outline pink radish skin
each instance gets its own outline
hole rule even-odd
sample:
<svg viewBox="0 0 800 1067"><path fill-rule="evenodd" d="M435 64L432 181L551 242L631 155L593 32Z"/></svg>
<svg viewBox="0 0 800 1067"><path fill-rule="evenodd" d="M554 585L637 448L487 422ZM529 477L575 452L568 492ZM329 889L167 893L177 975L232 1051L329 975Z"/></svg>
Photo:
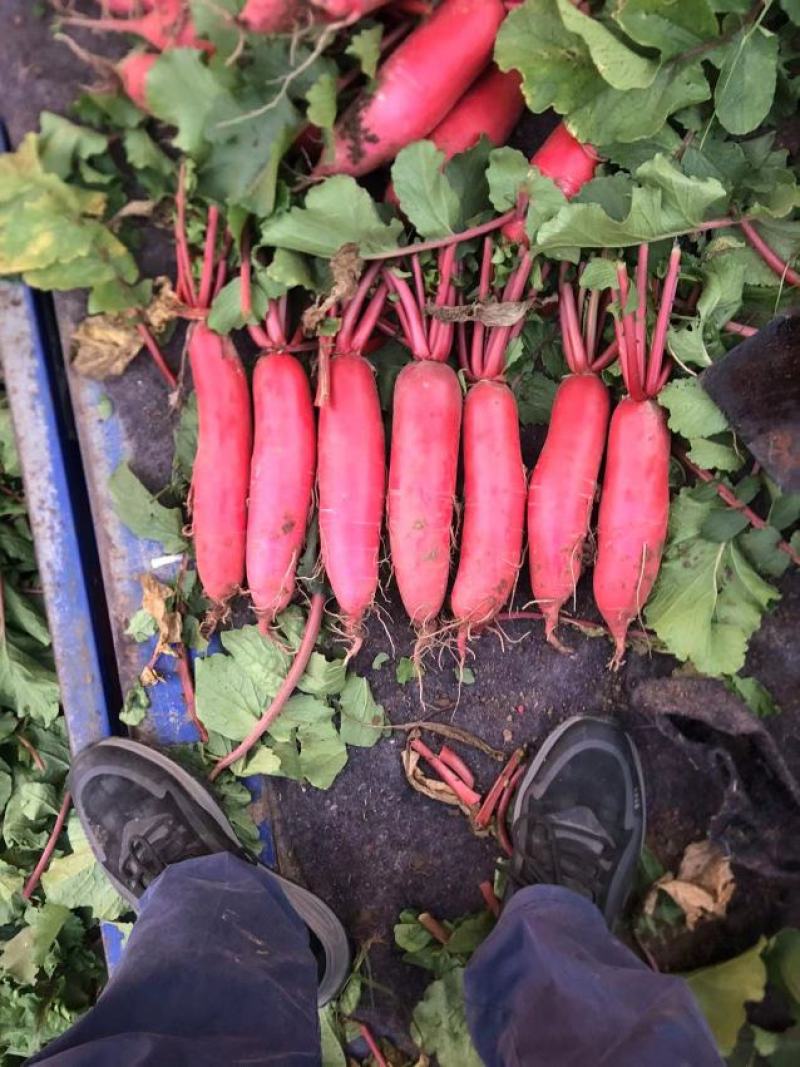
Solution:
<svg viewBox="0 0 800 1067"><path fill-rule="evenodd" d="M318 482L320 538L323 563L343 617L345 631L352 639L351 655L360 644L359 632L363 617L373 604L377 589L381 531L385 491L385 445L383 421L373 372L369 363L359 355L337 355L330 361L330 397L319 413Z"/></svg>
<svg viewBox="0 0 800 1067"><path fill-rule="evenodd" d="M452 611L459 628L459 646L464 649L468 636L490 621L507 601L513 589L521 560L526 496L526 479L521 453L517 404L508 385L495 380L481 380L469 390L464 406L463 442L464 470L464 503L460 558L451 597Z"/></svg>
<svg viewBox="0 0 800 1067"><path fill-rule="evenodd" d="M516 71L505 73L500 71L493 65L486 71L428 136L448 159L473 147L484 134L494 146L503 146L514 128L525 105L520 91L521 79Z"/></svg>
<svg viewBox="0 0 800 1067"><path fill-rule="evenodd" d="M624 656L627 628L640 614L649 596L658 573L668 526L670 437L662 410L655 400L636 401L627 396L618 404L611 419L598 523L598 551L594 574L594 595L596 603L615 641L615 652L611 666L618 668Z"/></svg>
<svg viewBox="0 0 800 1067"><path fill-rule="evenodd" d="M276 352L259 357L253 376L254 416L255 434L251 466L246 551L247 580L256 613L264 630L269 629L277 614L287 606L294 591L296 567L306 535L306 528L312 502L316 454L316 435L311 393L306 374L298 360L289 353Z"/></svg>
<svg viewBox="0 0 800 1067"><path fill-rule="evenodd" d="M344 20L355 21L386 4L388 0L248 0L239 16L239 22L252 33L277 33L288 32L303 24L316 21L335 21Z"/></svg>
<svg viewBox="0 0 800 1067"><path fill-rule="evenodd" d="M593 178L600 158L592 146L583 144L571 135L565 125L561 122L534 154L531 161L545 176L552 179L568 199L573 198L587 182Z"/></svg>
<svg viewBox="0 0 800 1067"><path fill-rule="evenodd" d="M545 619L545 634L548 641L558 646L555 632L561 607L573 594L582 570L582 556L596 492L598 475L605 444L610 405L608 390L596 374L577 374L563 379L556 394L545 444L532 473L528 497L528 528L530 571L533 594Z"/></svg>
<svg viewBox="0 0 800 1067"><path fill-rule="evenodd" d="M126 94L142 111L149 112L149 107L146 88L148 75L159 56L152 53L135 52L124 59L117 65L116 70Z"/></svg>
<svg viewBox="0 0 800 1067"><path fill-rule="evenodd" d="M449 112L490 60L496 34L506 12L500 0L443 0L431 16L401 43L379 70L376 89L371 93L362 93L350 107L335 128L333 150L329 158L324 158L314 171L317 176L339 173L361 176L393 159L401 148L427 135Z"/></svg>
<svg viewBox="0 0 800 1067"><path fill-rule="evenodd" d="M462 392L456 373L448 364L431 360L416 360L402 369L395 383L387 511L391 556L403 605L414 627L424 628L439 614L445 599L450 567L450 554L462 407Z"/></svg>
<svg viewBox="0 0 800 1067"><path fill-rule="evenodd" d="M213 332L200 321L192 329L188 344L189 357L197 399L199 424L198 445L192 480L192 521L198 573L205 592L220 610L238 590L244 577L246 516L252 436L250 402L247 380L241 362L231 341Z"/></svg>
<svg viewBox="0 0 800 1067"><path fill-rule="evenodd" d="M532 156L530 162L540 170L543 175L552 179L568 199L572 199L588 181L594 177L599 157L592 146L582 144L570 134L562 122L548 137ZM512 242L527 245L528 239L525 227L524 213L528 201L525 197L518 205L518 217L505 224L502 229L503 235Z"/></svg>

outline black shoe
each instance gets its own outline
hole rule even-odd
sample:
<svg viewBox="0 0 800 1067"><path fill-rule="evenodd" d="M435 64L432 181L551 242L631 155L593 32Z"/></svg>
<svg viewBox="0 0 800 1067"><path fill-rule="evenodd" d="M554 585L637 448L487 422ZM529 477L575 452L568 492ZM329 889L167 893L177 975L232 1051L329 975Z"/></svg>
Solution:
<svg viewBox="0 0 800 1067"><path fill-rule="evenodd" d="M514 849L510 866L510 891L532 884L557 884L590 898L602 912L610 928L619 916L632 885L645 833L644 784L638 754L630 737L613 722L589 717L576 717L565 722L547 737L519 785L512 814L511 831Z"/></svg>
<svg viewBox="0 0 800 1067"><path fill-rule="evenodd" d="M255 863L240 845L227 818L206 786L161 752L128 739L108 738L82 751L74 760L70 773L70 786L75 806L93 852L119 894L136 908L145 890L166 867L183 860L226 851ZM318 1000L321 1006L338 994L349 974L350 956L345 929L328 906L314 894L270 871L309 930L320 968Z"/></svg>

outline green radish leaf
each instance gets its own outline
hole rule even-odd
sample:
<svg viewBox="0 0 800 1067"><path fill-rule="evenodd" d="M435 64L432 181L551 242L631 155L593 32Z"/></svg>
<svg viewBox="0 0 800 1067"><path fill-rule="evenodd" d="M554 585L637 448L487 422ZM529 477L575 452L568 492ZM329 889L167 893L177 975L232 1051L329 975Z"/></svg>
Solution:
<svg viewBox="0 0 800 1067"><path fill-rule="evenodd" d="M218 99L226 93L222 83L204 62L203 54L195 49L175 48L163 52L153 65L147 77L146 92L149 108L155 117L177 129L173 142L177 148L191 155L197 155L206 146L205 129L207 121Z"/></svg>
<svg viewBox="0 0 800 1067"><path fill-rule="evenodd" d="M119 715L120 721L126 725L134 727L140 725L145 719L151 703L147 690L141 683L137 683L129 689L125 696L123 707Z"/></svg>
<svg viewBox="0 0 800 1067"><path fill-rule="evenodd" d="M356 243L362 255L396 248L403 226L396 218L384 224L373 200L350 176L338 175L324 181L309 190L303 207L295 207L268 220L262 227L262 241L267 244L325 258L330 258L345 244Z"/></svg>
<svg viewBox="0 0 800 1067"><path fill-rule="evenodd" d="M761 718L769 717L776 714L780 714L781 710L776 704L770 692L755 678L739 675L735 675L725 679L725 684L728 689L743 700L754 714Z"/></svg>
<svg viewBox="0 0 800 1067"><path fill-rule="evenodd" d="M800 26L800 0L779 0L782 8L794 25ZM800 1000L800 996L796 999Z"/></svg>
<svg viewBox="0 0 800 1067"><path fill-rule="evenodd" d="M534 242L542 225L557 214L568 202L564 194L553 180L541 174L537 167L532 166L529 171L529 175L525 184L530 199L526 216L525 226L528 237Z"/></svg>
<svg viewBox="0 0 800 1067"><path fill-rule="evenodd" d="M298 689L305 693L322 697L341 693L346 686L347 672L346 664L343 659L328 660L322 653L312 652L305 672L298 684Z"/></svg>
<svg viewBox="0 0 800 1067"><path fill-rule="evenodd" d="M249 324L255 324L263 321L268 309L268 296L258 284L251 285L251 314L246 318L242 312L242 294L240 277L236 277L221 289L213 301L206 323L210 329L222 335L228 334Z"/></svg>
<svg viewBox="0 0 800 1067"><path fill-rule="evenodd" d="M182 408L174 436L173 472L187 483L191 482L193 468L197 447L199 425L196 393L192 391L186 398Z"/></svg>
<svg viewBox="0 0 800 1067"><path fill-rule="evenodd" d="M609 259L594 257L589 262L582 272L579 278L579 287L588 289L603 291L609 289L614 289L618 288L617 267L615 262Z"/></svg>
<svg viewBox="0 0 800 1067"><path fill-rule="evenodd" d="M96 131L73 123L63 117L44 110L40 115L40 125L39 150L42 166L47 172L55 174L62 179L70 177L77 163L108 153L109 138Z"/></svg>
<svg viewBox="0 0 800 1067"><path fill-rule="evenodd" d="M88 908L95 919L113 920L130 911L130 906L116 891L108 880L103 869L96 860L79 820L76 815L72 815L68 823L67 832L71 850L70 854L54 858L42 876L42 886L49 905L60 905L69 909Z"/></svg>
<svg viewBox="0 0 800 1067"><path fill-rule="evenodd" d="M182 552L186 547L186 542L182 534L183 518L179 508L166 508L150 493L133 473L126 462L122 462L116 469L109 480L108 486L115 512L122 523L138 537L159 542L167 553Z"/></svg>
<svg viewBox="0 0 800 1067"><path fill-rule="evenodd" d="M153 616L147 611L143 609L139 609L132 617L128 625L125 630L125 634L131 637L138 643L142 643L157 633L158 626Z"/></svg>
<svg viewBox="0 0 800 1067"><path fill-rule="evenodd" d="M692 440L688 454L690 459L699 466L708 469L729 472L736 471L742 466L743 458L735 449L733 445L700 437Z"/></svg>
<svg viewBox="0 0 800 1067"><path fill-rule="evenodd" d="M774 97L777 77L778 37L757 26L740 31L722 51L723 59L715 91L716 114L721 124L731 133L741 135L751 132L763 121L769 112Z"/></svg>
<svg viewBox="0 0 800 1067"><path fill-rule="evenodd" d="M323 72L306 93L306 98L309 104L306 116L308 121L324 130L329 130L333 128L336 119L337 107L337 84L335 76L329 72Z"/></svg>
<svg viewBox="0 0 800 1067"><path fill-rule="evenodd" d="M383 707L375 702L368 682L365 678L350 674L339 698L339 706L341 718L340 733L341 739L347 744L363 747L371 747L382 737L382 731L379 727L383 726L386 719Z"/></svg>
<svg viewBox="0 0 800 1067"><path fill-rule="evenodd" d="M352 56L358 60L360 67L365 76L370 79L375 77L380 57L381 42L383 33L383 26L379 25L362 30L351 37L349 46L345 49L346 54Z"/></svg>
<svg viewBox="0 0 800 1067"><path fill-rule="evenodd" d="M464 967L456 966L428 986L422 1000L413 1011L412 1035L419 1046L429 1055L435 1055L440 1067L480 1067L481 1061L472 1043L467 1026L464 999Z"/></svg>
<svg viewBox="0 0 800 1067"><path fill-rule="evenodd" d="M537 248L544 253L568 252L572 258L575 248L613 248L660 240L691 231L694 226L707 219L712 208L718 209L727 200L724 186L717 179L689 179L666 157L659 155L640 167L636 174L639 184L632 191L630 211L622 221L612 218L600 205L575 202L569 203L539 229Z"/></svg>
<svg viewBox="0 0 800 1067"><path fill-rule="evenodd" d="M391 168L393 186L403 213L421 236L427 239L439 238L455 232L459 219L459 199L442 170L445 162L445 155L431 141L418 141L404 148L398 154Z"/></svg>
<svg viewBox="0 0 800 1067"><path fill-rule="evenodd" d="M750 529L740 537L738 543L751 561L761 573L769 577L778 578L784 574L790 563L789 556L776 546L781 539L780 531L770 526L764 528Z"/></svg>
<svg viewBox="0 0 800 1067"><path fill-rule="evenodd" d="M759 1003L765 997L767 972L762 956L767 940L762 937L755 946L740 955L725 962L690 972L684 976L714 1035L721 1055L726 1056L733 1051L740 1031L746 1020L746 1003L751 1002Z"/></svg>
<svg viewBox="0 0 800 1067"><path fill-rule="evenodd" d="M744 664L748 641L760 624L763 613L780 597L778 591L759 576L735 541L716 543L703 539L701 531L711 512L722 506L715 496L710 498L705 488L682 490L672 504L668 539L658 580L646 609L646 620L669 651L683 660L690 660L699 671L712 676L735 675Z"/></svg>
<svg viewBox="0 0 800 1067"><path fill-rule="evenodd" d="M65 923L70 917L69 909L49 902L32 914L30 924L3 945L0 955L0 971L7 977L13 978L22 985L31 985L35 982L38 972L50 962L52 946Z"/></svg>
<svg viewBox="0 0 800 1067"><path fill-rule="evenodd" d="M612 15L614 20L631 39L641 46L658 50L663 61L679 55L718 35L718 25L711 5L705 0L671 0L667 4L660 0L627 0L619 5Z"/></svg>
<svg viewBox="0 0 800 1067"><path fill-rule="evenodd" d="M549 423L550 415L558 386L555 381L539 371L532 370L530 365L525 368L520 376L514 383L514 390L517 398L520 422L524 425L540 425Z"/></svg>
<svg viewBox="0 0 800 1067"><path fill-rule="evenodd" d="M385 663L389 661L390 657L388 653L384 652L378 652L374 658L371 665L371 669L375 671L380 670Z"/></svg>
<svg viewBox="0 0 800 1067"><path fill-rule="evenodd" d="M556 0L556 6L565 29L583 40L596 69L606 83L618 90L644 89L652 84L658 72L658 64L641 56L629 48L597 19L580 11L571 0Z"/></svg>
<svg viewBox="0 0 800 1067"><path fill-rule="evenodd" d="M528 159L518 150L506 147L492 149L489 155L489 162L486 174L489 188L489 195L492 205L498 213L503 213L514 207L528 177L530 166Z"/></svg>

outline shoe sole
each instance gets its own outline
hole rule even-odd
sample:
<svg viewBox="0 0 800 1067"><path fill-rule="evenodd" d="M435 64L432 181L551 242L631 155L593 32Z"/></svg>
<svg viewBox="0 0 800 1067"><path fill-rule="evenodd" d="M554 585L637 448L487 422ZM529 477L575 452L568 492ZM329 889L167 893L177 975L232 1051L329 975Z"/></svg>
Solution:
<svg viewBox="0 0 800 1067"><path fill-rule="evenodd" d="M327 904L308 890L260 863L258 865L279 884L292 907L320 942L325 953L325 970L318 988L318 1004L321 1008L340 992L349 976L351 957L346 933L339 919ZM224 812L208 789L189 772L159 751L130 739L111 737L103 740L103 746L130 751L132 749L177 780L186 791L202 808L237 849L241 850L242 846ZM106 870L105 874L121 896L137 908L138 900L132 897L129 890Z"/></svg>
<svg viewBox="0 0 800 1067"><path fill-rule="evenodd" d="M607 725L613 721L595 716L577 715L569 718L562 723L549 734L539 749L522 779L516 791L511 820L512 827L521 814L522 803L528 788L535 777L564 733L576 723L590 721ZM639 753L627 734L623 731L628 743L629 749L635 769L641 810L641 827L637 854L640 854L645 839L647 822L646 796L643 786L644 778Z"/></svg>

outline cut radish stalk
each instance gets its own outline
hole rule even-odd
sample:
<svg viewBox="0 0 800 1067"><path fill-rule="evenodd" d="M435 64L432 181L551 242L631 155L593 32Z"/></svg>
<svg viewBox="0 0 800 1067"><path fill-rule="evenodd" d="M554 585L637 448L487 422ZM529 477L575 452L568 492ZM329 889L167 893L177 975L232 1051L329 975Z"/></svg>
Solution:
<svg viewBox="0 0 800 1067"><path fill-rule="evenodd" d="M442 762L454 771L470 789L474 788L475 782L474 775L466 764L457 753L455 753L448 745L442 745L440 749L439 756Z"/></svg>
<svg viewBox="0 0 800 1067"><path fill-rule="evenodd" d="M525 755L525 748L518 748L513 753L493 784L485 796L474 821L477 828L482 829L487 828L491 821L501 797Z"/></svg>
<svg viewBox="0 0 800 1067"><path fill-rule="evenodd" d="M461 803L470 808L478 807L480 801L480 795L464 783L459 776L452 771L440 758L435 755L421 739L415 738L410 743L411 748L426 760L439 776L450 788Z"/></svg>

